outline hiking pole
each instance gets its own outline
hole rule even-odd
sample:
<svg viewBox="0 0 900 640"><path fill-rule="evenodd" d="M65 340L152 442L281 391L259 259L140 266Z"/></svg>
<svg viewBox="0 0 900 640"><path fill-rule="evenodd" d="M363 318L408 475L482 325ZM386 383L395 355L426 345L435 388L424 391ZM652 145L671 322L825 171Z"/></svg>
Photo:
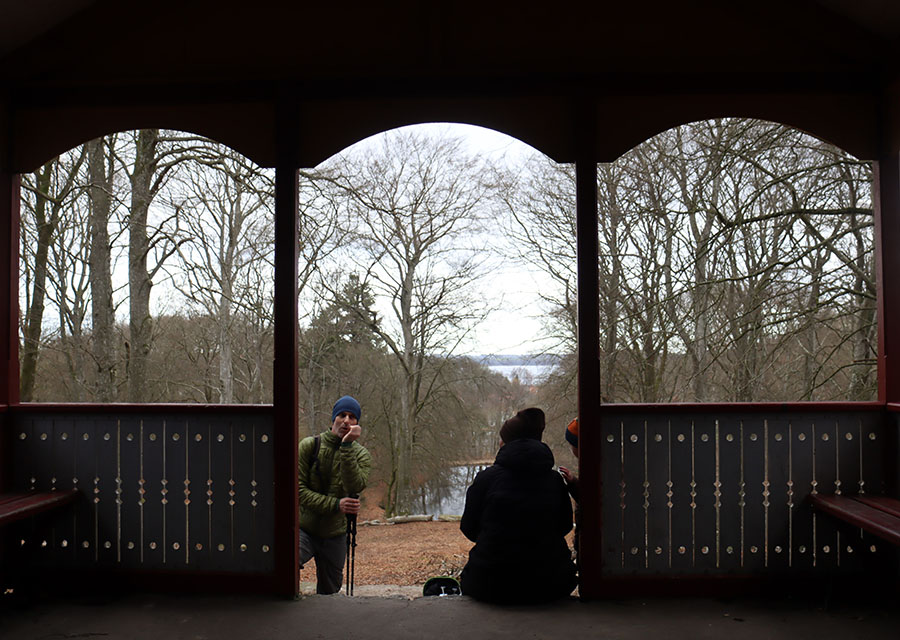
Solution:
<svg viewBox="0 0 900 640"><path fill-rule="evenodd" d="M357 514L346 514L347 524L347 554L349 558L347 569L346 594L352 596L353 594L353 585L355 577L355 549L357 545L356 541L357 525ZM358 499L358 494L351 494L347 497Z"/></svg>

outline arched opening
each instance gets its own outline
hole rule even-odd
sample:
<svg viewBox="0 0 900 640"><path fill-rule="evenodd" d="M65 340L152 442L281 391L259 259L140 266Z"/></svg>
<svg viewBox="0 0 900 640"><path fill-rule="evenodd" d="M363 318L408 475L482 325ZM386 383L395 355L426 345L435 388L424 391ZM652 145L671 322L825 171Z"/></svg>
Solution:
<svg viewBox="0 0 900 640"><path fill-rule="evenodd" d="M112 134L92 140L44 163L36 172L22 175L20 245L21 364L20 397L22 402L88 402L257 404L272 403L272 350L274 172L260 167L240 154L207 138L173 130L145 129Z"/></svg>
<svg viewBox="0 0 900 640"><path fill-rule="evenodd" d="M557 332L548 326L544 294L546 277L522 256L517 239L514 198L540 153L507 135L469 125L440 123L392 129L357 143L300 176L313 177L320 185L309 199L301 196L301 215L327 232L329 249L315 254L316 262L300 269L310 273L300 294L300 437L318 433L330 425L332 403L343 394L351 394L363 403L363 443L372 453L371 483L364 495L362 521L374 525L360 530L360 560L356 572L358 584L387 583L418 588L431 575L460 574L470 544L459 531L465 491L477 470L492 462L497 451L499 426L518 409L542 403L541 384L559 360ZM562 437L567 418L550 415L546 441L571 468L575 463ZM376 526L409 518L442 519L446 522L411 523L389 530ZM300 582L310 591L312 575L305 567Z"/></svg>

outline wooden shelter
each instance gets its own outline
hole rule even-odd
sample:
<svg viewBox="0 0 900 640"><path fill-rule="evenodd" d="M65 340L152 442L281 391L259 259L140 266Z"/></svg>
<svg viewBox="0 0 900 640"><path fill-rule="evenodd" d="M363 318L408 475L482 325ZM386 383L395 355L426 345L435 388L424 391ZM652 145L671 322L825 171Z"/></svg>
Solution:
<svg viewBox="0 0 900 640"><path fill-rule="evenodd" d="M900 368L900 252L885 249L900 245L900 5L880 0L759 0L753 3L472 2L306 3L295 2L52 0L21 2L2 0L0 15L0 336L0 489L61 488L69 473L94 500L95 522L117 522L117 533L106 538L87 524L66 524L76 535L34 533L34 566L63 565L77 576L114 574L129 582L152 582L165 588L218 587L293 595L297 589L297 327L296 172L373 133L422 121L469 123L503 131L578 169L579 411L582 424L583 533L581 595L589 599L625 585L639 592L686 582L710 586L712 577L782 576L841 570L866 574L886 558L896 578L896 557L865 536L822 523L802 502L803 495L848 474L876 493L897 494ZM879 392L877 403L769 405L600 406L596 163L612 160L639 142L677 124L721 116L757 117L797 127L876 163L876 249L878 258ZM276 349L274 405L264 408L24 405L18 401L18 176L80 143L110 132L146 127L182 129L211 137L276 171ZM186 506L116 504L115 487L150 485L150 478L186 490L204 482L238 488L238 511L212 516L202 544L185 534L204 501ZM652 479L653 486L691 486L690 504L651 506L640 490L654 464L625 465L630 443L641 443L665 422L668 457L685 435L701 462L689 472L679 467ZM195 478L171 461L215 456L216 442L229 442L241 473L210 467ZM781 451L777 432L819 442L819 463L799 446ZM769 494L746 497L787 482L787 509L769 512ZM813 482L782 476L776 457L812 473ZM109 469L78 475L88 460L117 460ZM672 529L672 514L686 526L683 543ZM736 436L747 445L737 454L726 449ZM741 477L718 475L740 463ZM844 463L820 461L843 452ZM823 423L836 437L822 441Z"/></svg>

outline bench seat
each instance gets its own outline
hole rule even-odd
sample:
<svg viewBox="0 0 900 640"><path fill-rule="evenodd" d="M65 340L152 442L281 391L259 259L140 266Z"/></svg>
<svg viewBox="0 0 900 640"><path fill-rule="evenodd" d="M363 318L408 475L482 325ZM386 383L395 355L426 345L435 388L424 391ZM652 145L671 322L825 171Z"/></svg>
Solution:
<svg viewBox="0 0 900 640"><path fill-rule="evenodd" d="M31 492L0 494L0 525L8 524L55 508L75 501L80 492L76 488L71 490L44 492Z"/></svg>
<svg viewBox="0 0 900 640"><path fill-rule="evenodd" d="M900 500L882 496L851 496L815 494L810 494L809 499L812 505L819 511L864 530L895 545L900 547Z"/></svg>

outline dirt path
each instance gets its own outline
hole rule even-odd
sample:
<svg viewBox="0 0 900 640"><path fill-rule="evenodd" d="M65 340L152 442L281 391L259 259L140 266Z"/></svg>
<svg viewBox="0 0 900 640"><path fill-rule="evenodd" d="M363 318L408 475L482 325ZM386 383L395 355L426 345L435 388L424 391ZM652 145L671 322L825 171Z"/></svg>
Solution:
<svg viewBox="0 0 900 640"><path fill-rule="evenodd" d="M355 585L383 585L420 586L430 577L438 575L458 575L465 563L472 545L460 532L458 522L440 522L435 521L385 525L362 525L358 527L355 569ZM315 582L314 561L310 561L301 572L301 582Z"/></svg>

